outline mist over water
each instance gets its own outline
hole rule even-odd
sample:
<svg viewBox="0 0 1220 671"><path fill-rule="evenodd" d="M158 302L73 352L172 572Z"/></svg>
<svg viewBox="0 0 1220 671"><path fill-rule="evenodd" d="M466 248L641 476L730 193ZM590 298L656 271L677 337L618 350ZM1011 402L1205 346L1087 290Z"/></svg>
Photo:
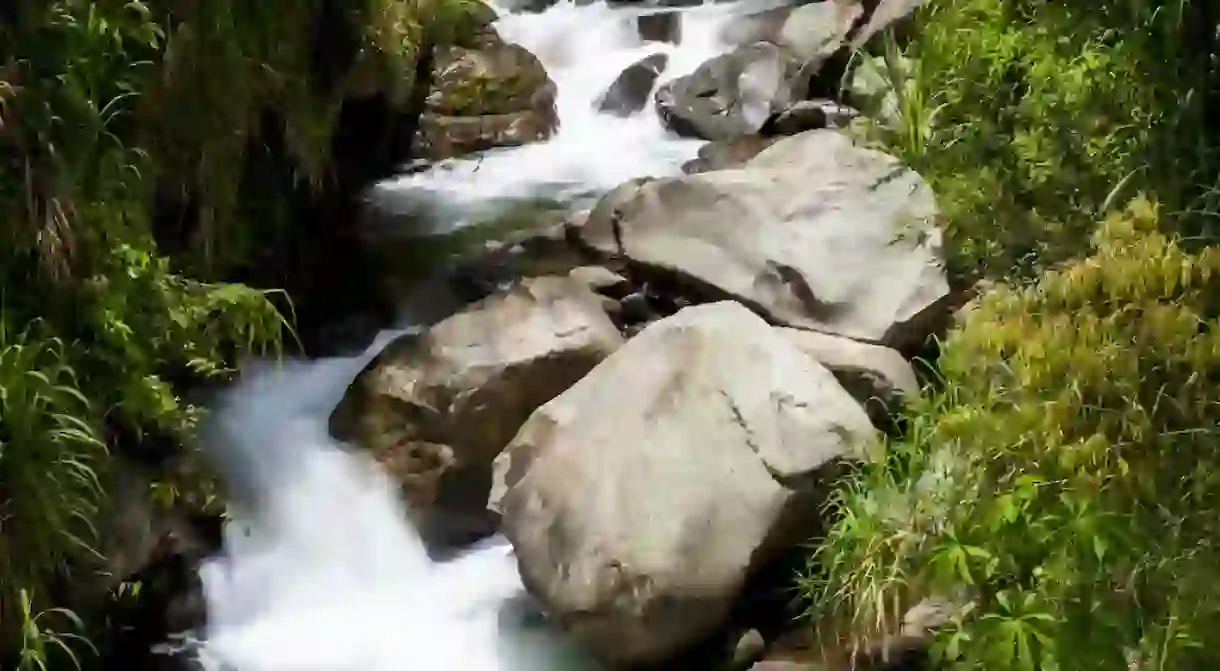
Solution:
<svg viewBox="0 0 1220 671"><path fill-rule="evenodd" d="M386 332L360 356L263 366L220 400L203 432L204 444L231 486L233 518L225 529L224 552L200 567L210 622L191 647L207 671L542 671L593 668L530 612L509 545L499 536L447 562L430 561L404 510L395 486L367 459L328 438L327 419L353 378L397 332ZM652 53L668 53L670 62L660 82L691 72L703 61L727 49L718 36L732 16L778 3L725 3L684 9L681 45L640 42L634 17L643 10L562 2L544 13L513 15L500 10L499 32L537 54L557 85L561 129L551 141L443 163L428 171L387 181L373 189L373 200L389 210L425 199L442 206L443 225L452 228L468 223L472 214L515 200L549 197L569 201L597 195L632 177L677 174L702 143L673 137L660 124L651 106L628 120L594 113L593 102L625 67Z"/></svg>

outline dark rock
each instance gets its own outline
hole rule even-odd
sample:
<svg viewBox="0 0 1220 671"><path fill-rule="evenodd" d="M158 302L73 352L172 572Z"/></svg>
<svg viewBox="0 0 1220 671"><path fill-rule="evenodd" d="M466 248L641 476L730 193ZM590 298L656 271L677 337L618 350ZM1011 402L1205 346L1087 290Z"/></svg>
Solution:
<svg viewBox="0 0 1220 671"><path fill-rule="evenodd" d="M620 301L622 319L627 323L635 323L648 321L656 317L656 315L652 308L646 295L642 290L628 295Z"/></svg>
<svg viewBox="0 0 1220 671"><path fill-rule="evenodd" d="M584 266L572 269L569 273L570 277L593 291L608 297L622 299L630 290L630 282L622 276L602 266Z"/></svg>
<svg viewBox="0 0 1220 671"><path fill-rule="evenodd" d="M825 128L845 128L860 114L857 110L830 100L816 99L796 102L770 120L761 131L763 135L794 135L804 131Z"/></svg>
<svg viewBox="0 0 1220 671"><path fill-rule="evenodd" d="M746 135L731 139L712 141L700 148L696 158L683 166L683 171L690 174L741 167L769 146L775 142L776 138L757 135Z"/></svg>
<svg viewBox="0 0 1220 671"><path fill-rule="evenodd" d="M777 45L761 43L739 48L711 59L702 65L693 73L664 84L655 95L656 110L664 124L679 135L713 140L726 139L757 133L771 116L804 97L804 91L796 76L802 63Z"/></svg>
<svg viewBox="0 0 1220 671"><path fill-rule="evenodd" d="M628 117L642 110L646 105L656 80L668 65L668 55L661 53L645 57L623 70L606 91L594 102L594 106L600 113L623 117Z"/></svg>
<svg viewBox="0 0 1220 671"><path fill-rule="evenodd" d="M680 45L682 33L682 18L680 13L672 11L662 11L657 13L642 14L636 18L637 30L641 40L648 42L665 42Z"/></svg>
<svg viewBox="0 0 1220 671"><path fill-rule="evenodd" d="M734 671L739 671L749 668L763 656L766 648L766 642L760 632L755 629L750 629L740 636L733 648L730 660L730 668Z"/></svg>
<svg viewBox="0 0 1220 671"><path fill-rule="evenodd" d="M508 11L515 13L539 13L547 9L556 4L557 0L505 0L499 4Z"/></svg>

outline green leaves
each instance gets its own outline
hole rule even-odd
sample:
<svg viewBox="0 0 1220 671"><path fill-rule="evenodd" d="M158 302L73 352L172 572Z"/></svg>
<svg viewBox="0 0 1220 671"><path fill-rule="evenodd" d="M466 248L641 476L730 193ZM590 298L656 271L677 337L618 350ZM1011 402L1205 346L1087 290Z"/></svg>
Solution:
<svg viewBox="0 0 1220 671"><path fill-rule="evenodd" d="M1085 255L1096 220L1108 214L1120 191L1124 200L1141 189L1177 211L1201 196L1220 168L1219 139L1207 122L1207 96L1220 82L1220 71L1210 55L1217 51L1216 37L1189 27L1208 24L1205 0L1153 0L1121 7L1113 3L1027 3L1014 0L968 0L926 3L910 33L914 36L901 55L894 39L876 45L883 57L863 60L854 79L887 88L881 109L865 109L884 122L871 130L932 183L944 212L951 273L965 278L1018 276L1024 281L1060 261ZM1201 231L1201 221L1167 221L1192 235Z"/></svg>
<svg viewBox="0 0 1220 671"><path fill-rule="evenodd" d="M803 582L816 611L850 613L856 637L877 637L896 626L894 606L927 596L958 595L967 608L937 636L937 651L953 669L1127 669L1128 658L1142 660L1137 668L1210 668L1220 663L1220 652L1198 643L1220 627L1220 589L1213 578L1220 561L1220 507L1213 494L1220 489L1220 459L1213 435L1220 413L1220 304L1214 297L1218 258L1208 249L1194 255L1157 230L1157 207L1140 199L1099 227L1094 254L1044 274L1036 284L1022 288L998 286L985 295L943 347L939 368L945 389L913 409L906 439L890 446L887 458L867 466L839 497L842 515L810 570L823 578Z"/></svg>
<svg viewBox="0 0 1220 671"><path fill-rule="evenodd" d="M67 363L64 343L45 334L44 324L36 323L21 333L13 333L8 325L7 314L0 311L0 485L0 616L1 620L22 625L20 669L46 668L48 645L66 650L73 635L45 628L50 620L66 614L69 627L77 623L74 615L54 609L35 614L32 594L45 592L50 583L75 560L90 561L94 558L92 518L103 493L97 473L108 453L97 432L97 418L91 405L79 389L75 373Z"/></svg>

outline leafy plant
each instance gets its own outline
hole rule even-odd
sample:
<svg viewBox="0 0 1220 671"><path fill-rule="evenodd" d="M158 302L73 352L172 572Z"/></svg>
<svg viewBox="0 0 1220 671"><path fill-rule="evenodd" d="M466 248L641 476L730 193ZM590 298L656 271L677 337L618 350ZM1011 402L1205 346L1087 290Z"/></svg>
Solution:
<svg viewBox="0 0 1220 671"><path fill-rule="evenodd" d="M24 654L42 660L43 652L31 651L31 631L42 631L32 616L31 591L47 592L55 578L67 572L71 560L94 557L95 532L91 521L103 493L97 473L108 453L95 429L96 411L80 391L76 375L65 359L65 346L55 338L40 337L36 327L14 334L0 313L0 622L20 624Z"/></svg>
<svg viewBox="0 0 1220 671"><path fill-rule="evenodd" d="M0 7L0 633L0 667L43 668L57 649L79 655L89 651L67 631L77 620L57 605L59 579L98 560L92 530L111 453L153 434L177 446L189 443L201 411L183 396L192 386L232 379L245 356L278 356L292 332L292 301L276 292L229 282L236 269L257 264L268 240L286 238L293 222L261 213L286 211L281 201L327 184L334 127L344 96L369 83L397 104L411 91L417 58L436 40L456 39L487 7L469 0L206 0L13 0ZM285 161L270 174L251 173L249 156L270 116L282 124ZM165 473L149 494L166 505L216 505L212 489ZM254 179L270 205L239 203L244 181ZM166 216L160 196L189 205L180 219ZM285 234L266 235L277 225Z"/></svg>
<svg viewBox="0 0 1220 671"><path fill-rule="evenodd" d="M1097 222L1114 206L1141 190L1166 205L1166 224L1191 236L1206 232L1209 219L1191 215L1216 200L1210 187L1219 171L1217 129L1206 114L1219 103L1220 75L1214 11L1207 0L1143 0L1070 3L1041 0L965 0L961 2L928 2L918 11L910 42L901 49L893 35L879 43L880 56L862 59L851 89L877 120L868 131L928 179L942 204L951 272L961 279L1013 277L1028 280L1055 263L1085 254Z"/></svg>
<svg viewBox="0 0 1220 671"><path fill-rule="evenodd" d="M1158 207L1140 198L1111 218L1094 236L1095 252L1047 273L1027 288L999 286L981 299L946 343L939 363L944 389L913 412L908 436L890 446L887 459L865 466L836 502L842 514L802 583L815 617L839 612L850 621L858 643L890 633L903 610L928 595L955 599L964 607L937 635L935 651L950 669L1157 669L1212 668L1220 662L1220 651L1204 643L1220 626L1220 590L1214 578L1220 562L1220 458L1215 449L1220 406L1220 302L1213 286L1220 273L1220 253L1210 247L1193 254L1160 230Z"/></svg>

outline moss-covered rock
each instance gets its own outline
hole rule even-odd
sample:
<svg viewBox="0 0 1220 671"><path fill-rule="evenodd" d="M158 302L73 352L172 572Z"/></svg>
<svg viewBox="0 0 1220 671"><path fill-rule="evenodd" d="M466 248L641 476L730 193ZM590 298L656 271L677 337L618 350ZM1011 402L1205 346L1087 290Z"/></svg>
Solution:
<svg viewBox="0 0 1220 671"><path fill-rule="evenodd" d="M539 59L520 45L506 43L489 27L469 46L452 46L439 49L433 73L433 88L428 98L421 124L416 153L421 156L436 160L496 147L513 146L549 139L559 124L555 106L556 88Z"/></svg>

